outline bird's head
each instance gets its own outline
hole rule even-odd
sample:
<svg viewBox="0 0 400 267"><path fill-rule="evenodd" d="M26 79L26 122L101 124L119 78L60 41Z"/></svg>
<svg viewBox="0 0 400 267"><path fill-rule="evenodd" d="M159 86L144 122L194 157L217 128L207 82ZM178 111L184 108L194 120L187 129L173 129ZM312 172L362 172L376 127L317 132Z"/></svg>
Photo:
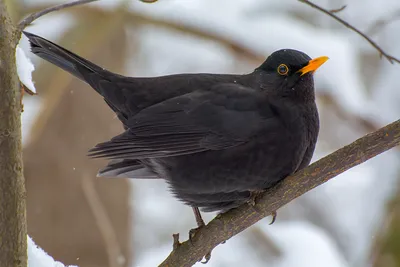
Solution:
<svg viewBox="0 0 400 267"><path fill-rule="evenodd" d="M287 49L282 49L271 54L261 66L256 69L257 72L261 73L263 84L262 88L265 89L270 93L286 96L287 95L301 95L314 94L313 73L324 63L328 60L328 57L324 56L312 59L306 54L297 50Z"/></svg>

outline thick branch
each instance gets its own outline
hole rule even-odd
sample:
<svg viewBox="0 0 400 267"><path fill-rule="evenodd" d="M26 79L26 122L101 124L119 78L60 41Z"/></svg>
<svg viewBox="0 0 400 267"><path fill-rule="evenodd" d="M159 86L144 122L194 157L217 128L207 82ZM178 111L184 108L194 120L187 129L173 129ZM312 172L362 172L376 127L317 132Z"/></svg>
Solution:
<svg viewBox="0 0 400 267"><path fill-rule="evenodd" d="M69 7L80 5L96 1L98 0L77 0L67 3L61 4L47 8L35 13L31 14L26 17L19 23L18 28L20 31L24 30L27 26L40 17L45 15L54 11L58 11Z"/></svg>
<svg viewBox="0 0 400 267"><path fill-rule="evenodd" d="M177 246L160 266L162 267L185 266L191 266L219 244L244 230L296 198L336 176L351 168L360 164L400 144L400 120L399 120L363 137L312 164L308 167L287 178L277 186L269 190L257 200L255 206L243 205L236 209L231 210L224 214L218 216L203 228L199 230L191 241L187 241Z"/></svg>
<svg viewBox="0 0 400 267"><path fill-rule="evenodd" d="M19 81L17 75L15 55L15 48L17 41L14 32L14 28L10 21L4 1L0 0L0 265L10 267L23 266L27 266L27 240L26 217L26 195L22 168L21 141L21 128L20 113L21 113Z"/></svg>

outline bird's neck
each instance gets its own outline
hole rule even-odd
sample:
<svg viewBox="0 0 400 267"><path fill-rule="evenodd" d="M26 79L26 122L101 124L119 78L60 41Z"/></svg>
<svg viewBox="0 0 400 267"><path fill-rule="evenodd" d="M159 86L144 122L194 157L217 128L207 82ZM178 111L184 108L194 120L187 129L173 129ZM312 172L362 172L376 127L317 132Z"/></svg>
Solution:
<svg viewBox="0 0 400 267"><path fill-rule="evenodd" d="M288 89L286 93L288 97L290 97L302 102L305 103L315 102L315 95L314 82L312 74L308 74L310 75L304 75L304 76L301 81L299 81L294 88L293 90L292 88Z"/></svg>

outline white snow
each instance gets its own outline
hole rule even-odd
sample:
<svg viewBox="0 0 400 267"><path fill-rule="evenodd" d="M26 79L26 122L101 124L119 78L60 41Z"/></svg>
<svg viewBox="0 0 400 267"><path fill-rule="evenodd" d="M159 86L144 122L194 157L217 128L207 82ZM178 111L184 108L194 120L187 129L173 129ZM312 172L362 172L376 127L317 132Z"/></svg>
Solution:
<svg viewBox="0 0 400 267"><path fill-rule="evenodd" d="M35 93L36 93L36 89L32 80L32 73L34 69L34 66L23 50L18 46L17 45L16 52L16 58L17 70L20 81L31 91Z"/></svg>
<svg viewBox="0 0 400 267"><path fill-rule="evenodd" d="M36 245L32 239L28 235L28 267L69 267L58 261L55 260L42 249ZM75 265L70 265L68 266L70 267L78 267Z"/></svg>
<svg viewBox="0 0 400 267"><path fill-rule="evenodd" d="M22 122L22 142L25 147L29 142L30 140L30 133L36 119L39 114L41 105L41 97L37 95L33 96L30 96L25 94L23 99L24 111L21 118Z"/></svg>
<svg viewBox="0 0 400 267"><path fill-rule="evenodd" d="M36 89L34 83L32 79L32 73L35 69L33 64L30 59L25 52L27 49L26 39L24 36L20 41L16 49L16 62L18 75L20 80L28 89L34 93L36 93ZM37 95L33 96L27 95L29 94L24 94L23 99L24 111L21 118L22 122L22 141L24 146L28 143L30 134L29 134L32 127L40 110L40 102L41 98Z"/></svg>

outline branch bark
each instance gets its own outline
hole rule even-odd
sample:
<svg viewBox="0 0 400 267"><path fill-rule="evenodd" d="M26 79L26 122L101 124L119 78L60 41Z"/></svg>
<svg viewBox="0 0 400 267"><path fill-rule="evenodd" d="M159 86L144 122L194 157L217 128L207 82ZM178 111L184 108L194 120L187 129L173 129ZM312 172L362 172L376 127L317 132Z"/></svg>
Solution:
<svg viewBox="0 0 400 267"><path fill-rule="evenodd" d="M0 0L0 260L1 266L27 266L27 238L26 215L26 194L23 173L21 135L21 127L20 114L22 108L20 102L21 96L16 68L15 53L16 44L18 40L15 29L10 20L5 3Z"/></svg>
<svg viewBox="0 0 400 267"><path fill-rule="evenodd" d="M186 241L176 246L166 260L159 265L161 267L167 267L180 266L184 267L193 265L214 248L218 245L244 230L296 198L347 170L360 164L400 144L400 119L378 130L365 136L346 146L323 158L304 169L287 178L277 186L270 189L259 198L254 206L244 205L236 209L231 210L215 218L208 224L197 232L191 241Z"/></svg>

